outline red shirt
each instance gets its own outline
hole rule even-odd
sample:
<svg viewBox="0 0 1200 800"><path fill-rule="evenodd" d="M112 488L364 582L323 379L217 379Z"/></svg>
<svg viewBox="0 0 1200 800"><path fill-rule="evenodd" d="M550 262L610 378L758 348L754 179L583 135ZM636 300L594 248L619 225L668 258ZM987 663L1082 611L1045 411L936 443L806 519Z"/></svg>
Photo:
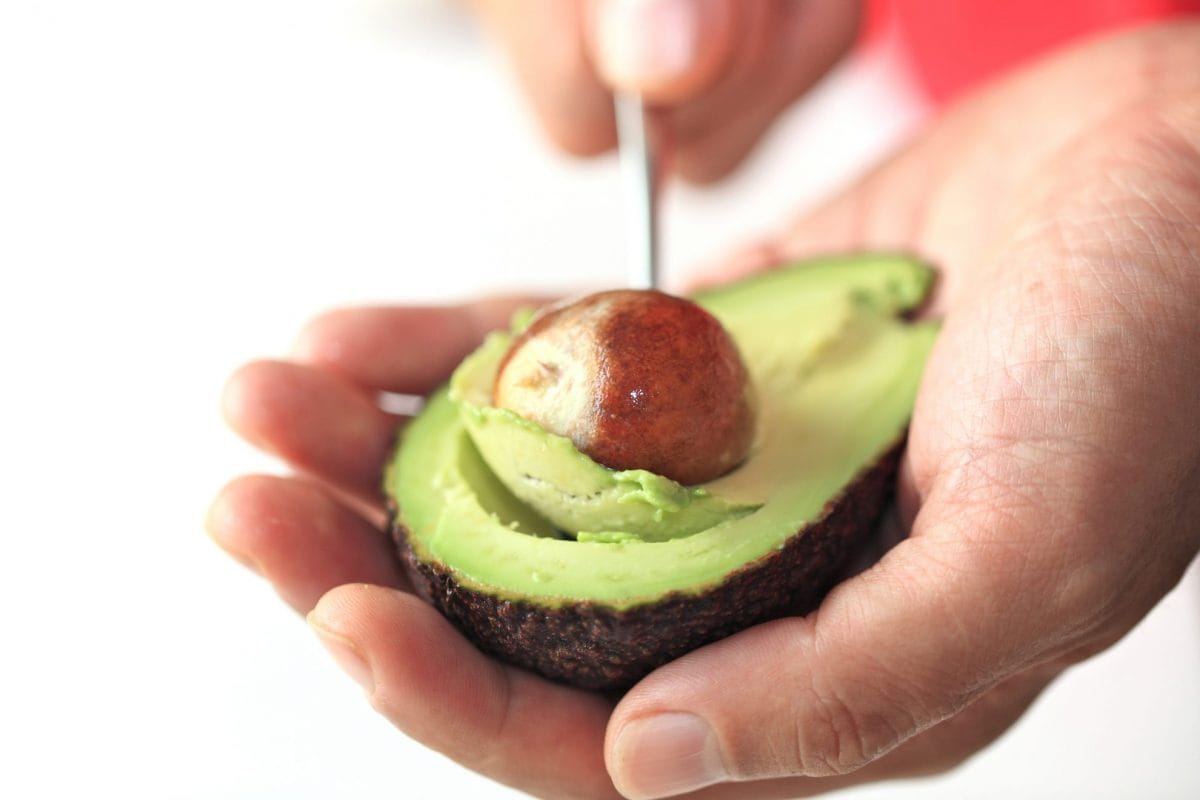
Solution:
<svg viewBox="0 0 1200 800"><path fill-rule="evenodd" d="M869 31L891 30L899 35L920 83L934 100L942 103L972 85L1079 36L1180 14L1200 14L1200 0L869 0Z"/></svg>

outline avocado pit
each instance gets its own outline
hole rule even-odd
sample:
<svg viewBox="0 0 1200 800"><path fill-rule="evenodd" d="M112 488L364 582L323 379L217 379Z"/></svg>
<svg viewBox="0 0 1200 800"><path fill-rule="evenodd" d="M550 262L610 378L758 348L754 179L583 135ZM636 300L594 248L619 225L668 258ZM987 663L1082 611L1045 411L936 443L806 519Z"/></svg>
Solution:
<svg viewBox="0 0 1200 800"><path fill-rule="evenodd" d="M647 470L685 485L703 484L727 473L745 459L753 441L755 424L748 373L736 346L717 318L694 302L651 290L616 290L595 294L545 310L516 338L500 364L493 390L492 405L510 410L550 432L570 439L580 451L611 470Z"/></svg>

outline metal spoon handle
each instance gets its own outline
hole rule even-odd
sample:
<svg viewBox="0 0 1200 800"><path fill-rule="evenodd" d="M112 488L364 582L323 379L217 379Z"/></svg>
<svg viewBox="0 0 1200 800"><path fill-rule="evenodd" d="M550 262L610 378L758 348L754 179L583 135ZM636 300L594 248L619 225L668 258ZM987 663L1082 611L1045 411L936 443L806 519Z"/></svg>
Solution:
<svg viewBox="0 0 1200 800"><path fill-rule="evenodd" d="M656 163L656 158L649 141L645 109L638 95L617 92L614 102L622 179L624 185L629 279L630 287L640 289L657 288L659 281L659 270Z"/></svg>

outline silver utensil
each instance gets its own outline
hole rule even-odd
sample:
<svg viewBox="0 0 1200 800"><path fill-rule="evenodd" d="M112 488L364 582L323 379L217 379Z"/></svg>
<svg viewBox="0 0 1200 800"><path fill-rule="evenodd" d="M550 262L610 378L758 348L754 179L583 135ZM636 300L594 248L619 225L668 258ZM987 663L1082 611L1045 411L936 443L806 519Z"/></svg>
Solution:
<svg viewBox="0 0 1200 800"><path fill-rule="evenodd" d="M627 261L630 287L638 289L655 289L659 282L659 259L656 174L658 165L647 131L646 111L640 97L635 94L615 93L614 100L619 153L625 199Z"/></svg>

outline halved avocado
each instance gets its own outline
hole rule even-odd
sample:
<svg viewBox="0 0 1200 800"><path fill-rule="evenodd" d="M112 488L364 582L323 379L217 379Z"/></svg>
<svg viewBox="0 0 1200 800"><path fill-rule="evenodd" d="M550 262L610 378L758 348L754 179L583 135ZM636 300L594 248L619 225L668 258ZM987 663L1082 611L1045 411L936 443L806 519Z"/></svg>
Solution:
<svg viewBox="0 0 1200 800"><path fill-rule="evenodd" d="M623 689L664 662L758 622L815 608L857 545L871 532L888 498L920 377L938 328L904 318L925 299L933 273L920 263L900 256L868 255L813 261L778 269L694 297L726 326L747 364L759 405L755 445L739 469L700 487L665 486L667 497L695 494L699 508L724 512L698 516L660 514L661 525L647 525L643 514L621 531L621 514L608 526L601 511L656 500L610 471L615 488L600 504L570 487L532 494L519 485L528 474L596 477L594 462L545 432L500 420L521 436L521 460L505 466L480 451L504 452L504 444L478 432L480 418L495 416L472 386L485 385L504 349L492 340L451 381L456 390L438 392L403 432L384 479L398 548L419 592L485 650L548 677L594 689ZM562 519L583 520L573 531L560 528Z"/></svg>

